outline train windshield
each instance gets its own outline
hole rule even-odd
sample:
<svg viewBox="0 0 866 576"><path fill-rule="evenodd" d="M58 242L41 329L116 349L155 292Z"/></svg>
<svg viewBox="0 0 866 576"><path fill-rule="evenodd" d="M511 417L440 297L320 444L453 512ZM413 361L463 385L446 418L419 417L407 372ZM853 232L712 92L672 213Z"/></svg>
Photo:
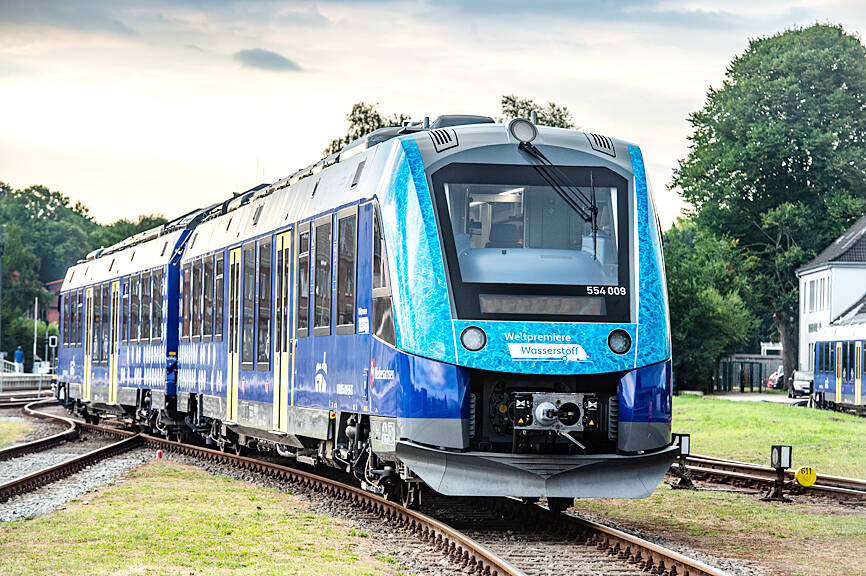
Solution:
<svg viewBox="0 0 866 576"><path fill-rule="evenodd" d="M463 318L559 317L563 319L612 319L627 316L628 258L627 182L605 168L557 167L564 181L559 190L532 166L511 166L452 164L434 174L438 208L458 311ZM581 197L598 208L594 218L569 201L568 194Z"/></svg>

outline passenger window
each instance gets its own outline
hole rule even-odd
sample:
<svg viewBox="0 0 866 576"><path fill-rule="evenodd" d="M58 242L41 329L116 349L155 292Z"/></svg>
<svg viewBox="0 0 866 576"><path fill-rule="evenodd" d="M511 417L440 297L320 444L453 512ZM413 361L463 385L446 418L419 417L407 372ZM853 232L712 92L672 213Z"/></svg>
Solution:
<svg viewBox="0 0 866 576"><path fill-rule="evenodd" d="M162 336L163 320L162 312L163 306L163 269L153 270L152 281L152 339L156 341L161 340Z"/></svg>
<svg viewBox="0 0 866 576"><path fill-rule="evenodd" d="M121 338L125 345L129 343L129 283L129 279L127 278L122 281L121 288Z"/></svg>
<svg viewBox="0 0 866 576"><path fill-rule="evenodd" d="M213 313L214 319L214 341L221 341L223 333L223 314L224 292L224 259L222 254L217 255L215 271L215 288L214 309Z"/></svg>
<svg viewBox="0 0 866 576"><path fill-rule="evenodd" d="M142 284L141 293L141 329L140 340L143 342L149 342L150 338L151 320L151 273L142 273L141 280Z"/></svg>
<svg viewBox="0 0 866 576"><path fill-rule="evenodd" d="M203 263L203 308L202 312L203 320L202 328L201 332L203 339L210 340L213 332L213 257L206 257Z"/></svg>
<svg viewBox="0 0 866 576"><path fill-rule="evenodd" d="M331 294L331 273L332 263L331 222L330 215L326 221L316 225L315 250L315 273L314 282L315 286L314 317L314 334L319 335L326 335L330 333Z"/></svg>
<svg viewBox="0 0 866 576"><path fill-rule="evenodd" d="M337 334L355 333L355 299L356 269L355 265L356 253L356 212L338 219L338 251L337 274Z"/></svg>
<svg viewBox="0 0 866 576"><path fill-rule="evenodd" d="M308 337L309 321L309 293L310 289L309 274L310 262L309 258L310 242L310 223L303 225L302 230L299 234L298 249L298 270L297 299L298 305L297 316L297 337Z"/></svg>
<svg viewBox="0 0 866 576"><path fill-rule="evenodd" d="M191 296L192 300L191 307L192 312L191 321L192 325L191 330L191 335L194 341L200 339L201 333L201 301L202 281L201 268L202 264L201 260L196 260L192 266L192 285Z"/></svg>
<svg viewBox="0 0 866 576"><path fill-rule="evenodd" d="M90 350L93 364L98 365L100 352L101 324L101 290L99 285L92 287L92 293L93 303L90 311L93 330Z"/></svg>
<svg viewBox="0 0 866 576"><path fill-rule="evenodd" d="M76 336L75 340L78 346L82 346L83 342L82 334L84 333L83 325L85 321L84 308L84 289L78 291L76 298L75 318Z"/></svg>
<svg viewBox="0 0 866 576"><path fill-rule="evenodd" d="M68 345L69 321L69 309L70 309L68 301L70 297L66 294L61 294L62 311L62 343L64 346Z"/></svg>
<svg viewBox="0 0 866 576"><path fill-rule="evenodd" d="M373 301L373 334L387 343L395 344L395 331L390 290L388 283L386 252L378 210L374 210L373 264L373 287L372 291Z"/></svg>
<svg viewBox="0 0 866 576"><path fill-rule="evenodd" d="M102 315L101 322L102 348L100 354L100 363L104 365L108 364L109 355L110 333L110 284L106 283L102 285Z"/></svg>
<svg viewBox="0 0 866 576"><path fill-rule="evenodd" d="M245 369L252 369L254 360L255 316L255 242L243 246L243 268L242 287L243 299L242 308L241 361Z"/></svg>
<svg viewBox="0 0 866 576"><path fill-rule="evenodd" d="M257 368L265 370L269 369L270 349L271 287L271 258L272 242L270 238L259 241L259 289L258 306L257 359Z"/></svg>
<svg viewBox="0 0 866 576"><path fill-rule="evenodd" d="M139 299L140 291L140 277L137 275L131 277L130 282L130 300L131 304L130 311L130 341L137 342L139 338L140 316L140 303Z"/></svg>
<svg viewBox="0 0 866 576"><path fill-rule="evenodd" d="M181 332L182 340L188 342L190 337L190 292L191 286L190 275L191 271L189 262L183 266L183 280L182 317L182 325Z"/></svg>

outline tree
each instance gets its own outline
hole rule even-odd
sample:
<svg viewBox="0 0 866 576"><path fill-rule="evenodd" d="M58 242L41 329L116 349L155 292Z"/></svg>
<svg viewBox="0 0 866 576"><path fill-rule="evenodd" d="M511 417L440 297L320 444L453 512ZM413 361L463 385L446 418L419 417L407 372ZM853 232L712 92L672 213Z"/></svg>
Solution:
<svg viewBox="0 0 866 576"><path fill-rule="evenodd" d="M102 226L96 229L91 235L91 244L95 247L108 247L139 233L145 231L161 226L167 222L167 219L161 215L152 214L139 216L138 220L120 219L108 225Z"/></svg>
<svg viewBox="0 0 866 576"><path fill-rule="evenodd" d="M558 105L553 102L548 102L546 106L540 106L530 99L521 99L513 95L503 95L501 99L501 109L502 117L499 121L506 122L517 117L530 118L532 112L536 111L538 124L543 125L571 129L575 129L571 114L567 107Z"/></svg>
<svg viewBox="0 0 866 576"><path fill-rule="evenodd" d="M786 378L793 372L798 345L798 283L794 272L843 232L866 209L866 49L856 37L846 34L840 26L816 25L751 41L745 52L732 60L720 89L710 89L704 107L688 117L693 128L688 156L679 162L671 186L679 186L699 224L734 239L755 265L750 284L756 305L771 316L784 348L783 361Z"/></svg>
<svg viewBox="0 0 866 576"><path fill-rule="evenodd" d="M380 128L391 126L400 126L404 121L409 120L409 115L395 114L388 116L383 116L377 109L378 103L371 104L363 102L359 102L354 104L346 119L349 123L349 128L345 136L332 141L324 151L326 156L339 152L345 146L355 140Z"/></svg>
<svg viewBox="0 0 866 576"><path fill-rule="evenodd" d="M673 369L679 388L711 389L711 379L716 365L720 358L735 351L749 340L757 325L757 319L747 308L745 299L748 295L748 287L742 280L748 273L751 262L743 258L733 241L716 235L692 221L680 219L664 236L665 246L665 261L671 322Z"/></svg>

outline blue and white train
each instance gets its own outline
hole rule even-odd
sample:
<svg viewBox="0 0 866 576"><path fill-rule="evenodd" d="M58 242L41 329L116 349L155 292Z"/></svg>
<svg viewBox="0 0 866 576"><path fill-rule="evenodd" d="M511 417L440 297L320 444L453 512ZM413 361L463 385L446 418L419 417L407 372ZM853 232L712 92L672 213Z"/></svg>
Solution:
<svg viewBox="0 0 866 576"><path fill-rule="evenodd" d="M58 374L62 399L92 419L111 414L169 435L196 435L223 448L273 450L303 462L336 466L356 474L366 488L411 502L423 484L444 495L547 497L553 506L575 497L644 497L651 493L677 454L671 440L671 345L660 232L640 148L605 136L541 126L520 118L504 126L484 117L444 116L434 121L375 131L316 164L271 185L264 185L92 254L68 270L62 292L62 341Z"/></svg>

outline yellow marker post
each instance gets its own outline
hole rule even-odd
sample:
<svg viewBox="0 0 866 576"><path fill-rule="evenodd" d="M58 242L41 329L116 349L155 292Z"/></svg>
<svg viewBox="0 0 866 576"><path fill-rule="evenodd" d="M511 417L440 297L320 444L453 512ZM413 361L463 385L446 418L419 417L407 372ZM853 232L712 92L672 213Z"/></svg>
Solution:
<svg viewBox="0 0 866 576"><path fill-rule="evenodd" d="M795 479L802 487L809 487L815 484L817 477L816 471L812 467L804 466L798 469L795 473Z"/></svg>

